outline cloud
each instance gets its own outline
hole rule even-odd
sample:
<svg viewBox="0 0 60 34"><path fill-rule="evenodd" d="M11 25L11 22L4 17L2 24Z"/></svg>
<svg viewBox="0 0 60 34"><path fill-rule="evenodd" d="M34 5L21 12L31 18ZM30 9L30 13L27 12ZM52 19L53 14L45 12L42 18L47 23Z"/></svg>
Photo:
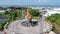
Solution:
<svg viewBox="0 0 60 34"><path fill-rule="evenodd" d="M60 4L60 0L1 0L0 3L0 5L45 5L49 4L50 5L55 5L53 4L57 5L60 5L59 2Z"/></svg>
<svg viewBox="0 0 60 34"><path fill-rule="evenodd" d="M50 1L46 0L39 0L40 3L48 3Z"/></svg>

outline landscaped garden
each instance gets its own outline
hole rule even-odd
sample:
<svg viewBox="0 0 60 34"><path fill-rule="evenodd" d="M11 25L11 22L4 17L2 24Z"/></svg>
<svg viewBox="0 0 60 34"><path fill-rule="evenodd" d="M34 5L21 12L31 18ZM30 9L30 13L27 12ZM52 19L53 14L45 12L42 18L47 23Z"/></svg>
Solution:
<svg viewBox="0 0 60 34"><path fill-rule="evenodd" d="M38 9L31 9L31 11L30 12L34 20L35 19L39 19L39 17L40 13Z"/></svg>
<svg viewBox="0 0 60 34"><path fill-rule="evenodd" d="M1 13L0 16L0 30L1 32L4 28L4 26L8 21L8 24L12 21L20 19L22 16L22 11L11 11L9 12L5 10L5 12ZM8 19L6 19L7 16ZM8 26L7 24L7 26L6 29ZM2 21L2 22L1 23L1 21Z"/></svg>
<svg viewBox="0 0 60 34"><path fill-rule="evenodd" d="M56 24L60 25L60 14L52 14L52 15L47 17L47 21L48 20L53 23L57 23Z"/></svg>
<svg viewBox="0 0 60 34"><path fill-rule="evenodd" d="M52 15L47 17L46 20L49 21L51 21L49 22L53 25L53 29L52 30L58 34L60 34L60 14L52 14Z"/></svg>
<svg viewBox="0 0 60 34"><path fill-rule="evenodd" d="M1 22L0 20L0 30L3 30L6 23L8 23L5 28L8 28L8 26L10 23L11 22L15 20L21 19L22 17L22 12L23 10L27 11L27 8L21 7L22 8L18 8L18 12L17 9L17 8L12 7L8 7L12 10L8 11L7 10L8 8L5 9L4 7L5 12L1 13L0 16L1 18L3 15L3 18L6 17L9 19L4 19L6 20ZM39 16L40 14L38 9L31 9L31 11L30 12L34 20L35 19L39 19Z"/></svg>

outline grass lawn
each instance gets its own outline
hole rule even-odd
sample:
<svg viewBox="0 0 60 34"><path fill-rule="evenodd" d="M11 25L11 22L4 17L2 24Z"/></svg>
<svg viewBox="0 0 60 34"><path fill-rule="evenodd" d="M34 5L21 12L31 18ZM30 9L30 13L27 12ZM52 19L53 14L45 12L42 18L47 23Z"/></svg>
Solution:
<svg viewBox="0 0 60 34"><path fill-rule="evenodd" d="M39 19L39 16L33 16L32 20L33 19Z"/></svg>

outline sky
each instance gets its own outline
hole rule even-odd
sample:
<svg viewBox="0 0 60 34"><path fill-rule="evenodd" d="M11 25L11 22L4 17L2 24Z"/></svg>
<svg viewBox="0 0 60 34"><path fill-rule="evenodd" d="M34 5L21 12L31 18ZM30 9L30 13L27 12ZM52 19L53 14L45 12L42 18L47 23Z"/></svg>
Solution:
<svg viewBox="0 0 60 34"><path fill-rule="evenodd" d="M0 0L0 5L60 5L60 0Z"/></svg>

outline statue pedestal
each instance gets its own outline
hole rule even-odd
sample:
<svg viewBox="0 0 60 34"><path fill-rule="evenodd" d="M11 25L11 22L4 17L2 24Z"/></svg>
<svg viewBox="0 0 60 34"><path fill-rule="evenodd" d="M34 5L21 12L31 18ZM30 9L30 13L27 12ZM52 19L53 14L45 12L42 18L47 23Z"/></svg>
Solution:
<svg viewBox="0 0 60 34"><path fill-rule="evenodd" d="M38 25L34 27L31 27L19 26L19 32L22 34L40 34L40 26Z"/></svg>

